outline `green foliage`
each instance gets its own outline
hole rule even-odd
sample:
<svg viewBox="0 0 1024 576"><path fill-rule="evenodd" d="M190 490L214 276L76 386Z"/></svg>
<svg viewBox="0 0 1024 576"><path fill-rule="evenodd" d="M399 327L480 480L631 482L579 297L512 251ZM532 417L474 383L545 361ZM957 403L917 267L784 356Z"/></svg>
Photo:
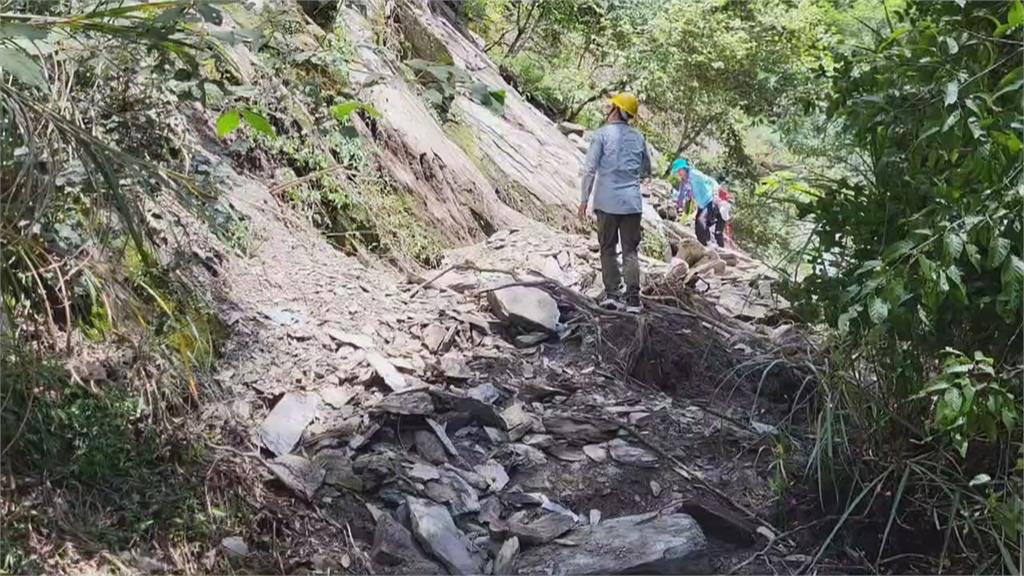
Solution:
<svg viewBox="0 0 1024 576"><path fill-rule="evenodd" d="M954 350L948 350L942 371L931 383L912 398L927 398L931 404L932 418L929 425L935 435L946 437L947 442L954 446L962 458L967 455L969 442L973 440L991 443L1006 439L1019 429L1019 406L1015 399L1013 382L998 381L992 359L978 352L970 358Z"/></svg>
<svg viewBox="0 0 1024 576"><path fill-rule="evenodd" d="M331 107L331 113L337 120L342 121L346 120L350 114L356 111L366 112L370 117L379 118L380 114L376 109L369 105L364 103L353 101L349 101Z"/></svg>
<svg viewBox="0 0 1024 576"><path fill-rule="evenodd" d="M646 256L655 260L662 261L667 261L668 256L671 254L668 239L661 232L653 230L648 230L643 233L640 248L641 253Z"/></svg>
<svg viewBox="0 0 1024 576"><path fill-rule="evenodd" d="M7 573L31 572L29 561L40 537L53 538L66 534L111 550L122 550L158 536L202 541L234 528L244 519L241 506L218 500L209 503L203 483L210 465L199 444L170 430L159 432L147 422L150 415L141 395L107 381L100 391L71 383L64 368L35 356L6 340L2 344L0 392L0 435L3 439L2 474L23 480L5 487L4 537L0 546L0 569ZM49 514L41 504L55 498L61 500L59 515ZM217 504L216 514L209 513L208 503Z"/></svg>
<svg viewBox="0 0 1024 576"><path fill-rule="evenodd" d="M431 62L419 59L405 60L405 64L414 72L416 80L425 88L424 96L443 119L448 117L452 103L460 88L465 89L471 99L499 115L503 114L504 108L505 94L503 90L492 88L485 84L476 82L462 69L454 65Z"/></svg>
<svg viewBox="0 0 1024 576"><path fill-rule="evenodd" d="M1014 572L1020 553L1020 514L1020 474L1012 468L1021 451L1020 391L1022 314L1024 310L1024 192L1022 188L1020 104L1024 77L1020 64L1024 41L1013 33L1015 2L908 2L904 8L886 11L886 31L875 29L872 49L839 52L827 116L843 137L837 140L844 168L814 180L816 193L800 200L800 214L814 221L807 257L815 272L805 279L797 296L802 310L839 333L838 356L858 359L854 365L841 366L823 388L815 460L819 484L836 488L845 497L869 487L843 478L878 478L905 469L889 520L899 514L932 515L948 536L938 561L971 564L975 569ZM867 453L887 455L877 462L861 459ZM979 492L989 484L984 478L995 479L987 498ZM972 358L957 351L974 351ZM987 535L969 542L970 535Z"/></svg>
<svg viewBox="0 0 1024 576"><path fill-rule="evenodd" d="M217 133L220 138L224 138L238 128L243 120L250 128L258 133L270 138L275 137L275 132L269 121L262 115L250 110L244 109L234 109L223 113L216 119L216 127Z"/></svg>
<svg viewBox="0 0 1024 576"><path fill-rule="evenodd" d="M913 4L895 15L898 27L890 37L879 42L879 51L844 61L842 73L846 81L832 105L832 116L842 119L864 154L863 177L844 178L825 183L820 196L803 205L803 213L814 217L816 228L812 258L821 271L807 284L822 306L825 320L857 337L909 344L889 347L894 367L911 381L920 381L929 364L904 362L907 357L938 352L945 347L980 350L989 355L1018 357L1010 343L1020 328L1022 271L1021 263L1024 197L1019 187L1020 177L1019 99L1021 85L1020 45L990 36L1007 17L1007 5L970 3L962 12L958 6ZM944 62L940 68L919 66L921 61ZM958 45L952 53L948 39Z"/></svg>

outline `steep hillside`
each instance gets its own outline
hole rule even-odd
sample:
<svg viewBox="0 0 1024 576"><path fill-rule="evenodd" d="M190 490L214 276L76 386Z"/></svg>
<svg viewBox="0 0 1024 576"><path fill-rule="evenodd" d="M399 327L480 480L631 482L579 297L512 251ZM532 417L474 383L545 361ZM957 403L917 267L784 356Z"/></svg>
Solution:
<svg viewBox="0 0 1024 576"><path fill-rule="evenodd" d="M768 446L774 426L758 422L785 417L800 376L797 340L757 323L776 309L772 295L757 283L765 268L740 253L705 250L683 229L646 208L645 282L650 311L639 317L599 310L587 296L599 288L594 241L573 221L582 156L576 144L502 80L494 65L471 39L425 1L341 4L291 3L225 7L222 23L206 25L221 35L276 24L263 44L226 44L238 85L223 111L260 109L268 118L226 135L223 116L196 105L164 105L154 133L174 125L176 153L140 147L156 161L174 163L210 197L197 210L192 197L159 193L146 205L160 275L133 261L140 274L126 289L143 291L146 305L136 315L167 313L160 325L104 332L50 326L76 344L55 361L53 376L87 398L43 413L25 407L26 441L38 442L37 424L70 436L73 468L31 455L10 469L4 509L15 537L5 542L8 567L17 571L300 571L428 573L539 573L570 564L582 572L721 570L740 562L769 529L766 464L743 446ZM447 110L436 107L416 70L425 61L458 78ZM87 429L71 416L134 392L141 373L146 403L111 404L110 428ZM474 89L504 94L499 106L480 104ZM186 358L183 368L162 356L169 349ZM664 186L654 185L649 201L663 202ZM180 299L202 302L200 317ZM750 408L749 423L728 414ZM144 427L137 414L164 420ZM712 433L729 436L712 447ZM679 252L670 260L668 238Z"/></svg>

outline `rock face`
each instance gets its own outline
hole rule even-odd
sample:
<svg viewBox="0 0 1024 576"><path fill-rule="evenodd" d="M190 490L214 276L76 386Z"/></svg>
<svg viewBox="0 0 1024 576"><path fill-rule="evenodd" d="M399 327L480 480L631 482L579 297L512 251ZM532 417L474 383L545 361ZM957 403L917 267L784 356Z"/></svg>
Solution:
<svg viewBox="0 0 1024 576"><path fill-rule="evenodd" d="M417 540L433 556L442 562L451 574L479 574L483 572L483 567L479 557L473 551L472 546L455 525L450 515L445 507L418 498L408 497L407 501L412 528Z"/></svg>
<svg viewBox="0 0 1024 576"><path fill-rule="evenodd" d="M559 315L558 307L554 299L544 291L536 288L520 286L513 286L492 291L488 293L488 300L495 315L501 319L530 330L542 330L552 333L556 331Z"/></svg>
<svg viewBox="0 0 1024 576"><path fill-rule="evenodd" d="M286 394L274 407L261 424L259 432L259 437L263 445L276 455L281 455L290 453L315 414L319 401L318 395L292 392Z"/></svg>
<svg viewBox="0 0 1024 576"><path fill-rule="evenodd" d="M520 574L616 574L631 573L654 574L699 574L711 572L705 549L707 541L696 521L688 515L676 513L659 516L650 514L622 517L604 521L597 525L578 528L566 535L565 539L574 542L577 546L544 545L527 550L519 557L517 565Z"/></svg>

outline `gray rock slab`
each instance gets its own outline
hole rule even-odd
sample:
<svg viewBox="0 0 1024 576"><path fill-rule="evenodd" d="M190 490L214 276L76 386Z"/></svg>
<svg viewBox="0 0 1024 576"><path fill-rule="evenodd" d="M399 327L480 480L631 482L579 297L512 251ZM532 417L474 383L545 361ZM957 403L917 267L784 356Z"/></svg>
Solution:
<svg viewBox="0 0 1024 576"><path fill-rule="evenodd" d="M269 467L275 476L290 489L308 501L312 500L314 495L324 481L326 472L319 464L297 455L285 454L267 462Z"/></svg>
<svg viewBox="0 0 1024 576"><path fill-rule="evenodd" d="M603 521L597 525L581 527L569 532L564 538L576 544L570 547L551 544L533 547L519 556L517 567L520 574L641 574L706 574L711 572L706 550L706 539L696 521L688 515L679 513L660 515L650 514L622 517Z"/></svg>
<svg viewBox="0 0 1024 576"><path fill-rule="evenodd" d="M483 567L483 563L464 534L456 527L446 507L418 498L408 497L407 501L412 529L417 541L434 557L441 561L451 574L481 574Z"/></svg>
<svg viewBox="0 0 1024 576"><path fill-rule="evenodd" d="M556 301L546 292L537 288L521 286L513 286L494 290L488 293L488 299L492 310L499 319L532 330L541 330L551 333L556 332L559 316L559 312Z"/></svg>
<svg viewBox="0 0 1024 576"><path fill-rule="evenodd" d="M314 417L320 401L319 397L313 394L294 392L289 392L277 403L261 424L259 430L259 439L264 446L276 455L289 454L301 437L302 433Z"/></svg>

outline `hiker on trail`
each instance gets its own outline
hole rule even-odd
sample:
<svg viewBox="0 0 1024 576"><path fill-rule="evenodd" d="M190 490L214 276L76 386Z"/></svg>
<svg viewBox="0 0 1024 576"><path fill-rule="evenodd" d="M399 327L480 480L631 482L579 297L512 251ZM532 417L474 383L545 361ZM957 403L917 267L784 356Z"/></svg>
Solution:
<svg viewBox="0 0 1024 576"><path fill-rule="evenodd" d="M605 125L594 133L587 153L582 181L581 197L578 215L581 221L586 218L588 203L593 189L593 209L597 219L602 275L606 298L601 302L602 307L615 308L620 307L620 285L624 271L625 281L625 302L628 311L639 312L641 308L638 248L641 240L642 199L640 181L651 175L651 160L644 137L629 125L629 121L637 115L638 101L635 95L628 93L619 93L610 100ZM622 271L616 256L617 247L621 243L622 252Z"/></svg>
<svg viewBox="0 0 1024 576"><path fill-rule="evenodd" d="M718 196L719 200L718 205L718 210L721 217L721 221L724 228L724 237L727 247L734 248L735 244L733 240L732 227L731 221L732 217L731 212L733 207L729 191L724 183L719 186Z"/></svg>
<svg viewBox="0 0 1024 576"><path fill-rule="evenodd" d="M694 167L685 159L678 159L673 162L670 172L678 176L680 180L677 196L677 206L681 207L684 214L688 212L691 200L695 203L697 210L694 221L695 232L698 240L702 245L707 246L712 235L712 231L718 245L724 247L725 243L723 238L724 226L717 204L717 191L719 187L717 181L703 173Z"/></svg>

